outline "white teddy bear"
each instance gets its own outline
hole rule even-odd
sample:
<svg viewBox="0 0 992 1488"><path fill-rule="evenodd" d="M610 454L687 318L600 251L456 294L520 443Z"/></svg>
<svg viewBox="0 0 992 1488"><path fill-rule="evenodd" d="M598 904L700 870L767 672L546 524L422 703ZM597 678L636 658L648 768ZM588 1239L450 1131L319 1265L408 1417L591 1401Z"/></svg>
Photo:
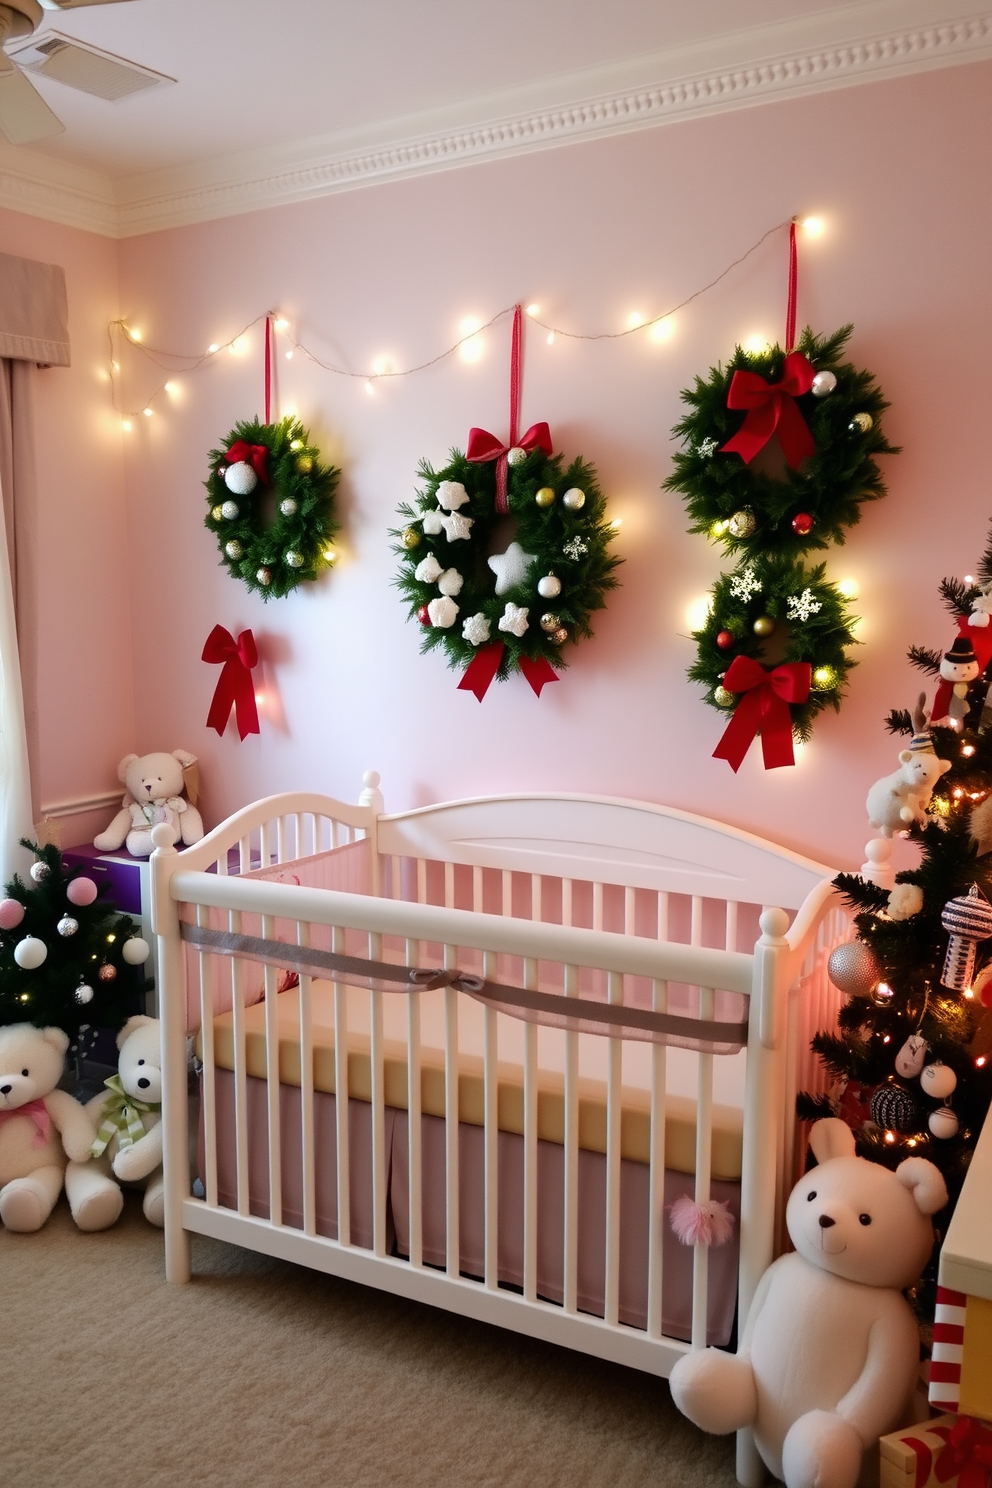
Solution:
<svg viewBox="0 0 992 1488"><path fill-rule="evenodd" d="M99 1195L106 1206L116 1206L115 1220L124 1202L118 1182L146 1185L142 1210L150 1223L161 1228L164 1223L164 1192L161 1111L162 1084L160 1023L157 1019L138 1014L129 1019L117 1036L119 1055L117 1074L105 1081L105 1090L88 1102L86 1109L96 1131L89 1151L92 1160L84 1166L72 1168L65 1177L70 1203L95 1202Z"/></svg>
<svg viewBox="0 0 992 1488"><path fill-rule="evenodd" d="M133 754L125 756L118 769L118 778L127 788L120 810L106 830L94 837L94 846L101 852L117 851L124 844L131 856L148 857L152 852L151 828L163 821L172 829L174 842L180 839L187 846L199 841L204 834L201 816L196 809L195 776L191 773L197 758L185 750L175 750L171 754L162 752L140 756ZM189 802L181 795L185 785L189 791Z"/></svg>
<svg viewBox="0 0 992 1488"><path fill-rule="evenodd" d="M0 1028L0 1220L9 1231L37 1232L48 1218L66 1181L68 1191L72 1173L84 1169L95 1133L90 1114L70 1094L56 1088L63 1072L69 1038L63 1030L20 1023ZM69 1194L71 1211L80 1230L101 1230L114 1222L119 1211L105 1196L80 1193L74 1198Z"/></svg>
<svg viewBox="0 0 992 1488"><path fill-rule="evenodd" d="M870 824L888 838L914 824L922 826L926 821L926 810L937 782L951 767L951 761L939 758L934 751L924 708L926 697L922 693L913 712L914 732L909 749L899 752L899 769L874 783L867 796L866 808Z"/></svg>
<svg viewBox="0 0 992 1488"><path fill-rule="evenodd" d="M855 1156L853 1133L841 1119L828 1118L813 1124L809 1141L819 1163L797 1183L787 1204L787 1228L796 1250L775 1260L759 1283L736 1356L714 1348L687 1353L675 1364L669 1384L677 1407L700 1428L720 1435L753 1425L756 1446L767 1468L790 1488L855 1488L864 1454L882 1435L912 1422L912 1401L918 1373L919 1337L917 1323L901 1291L919 1278L935 1242L930 1216L947 1204L947 1190L939 1170L925 1158L909 1157L893 1171Z"/></svg>

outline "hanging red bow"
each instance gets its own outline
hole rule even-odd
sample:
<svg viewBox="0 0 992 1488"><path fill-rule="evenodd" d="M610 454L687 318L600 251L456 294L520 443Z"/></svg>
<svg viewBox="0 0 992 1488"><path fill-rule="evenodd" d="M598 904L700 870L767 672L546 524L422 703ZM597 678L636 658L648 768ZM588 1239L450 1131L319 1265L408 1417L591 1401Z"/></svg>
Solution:
<svg viewBox="0 0 992 1488"><path fill-rule="evenodd" d="M269 451L266 445L253 445L243 440L237 440L227 452L226 459L230 464L244 462L252 466L259 480L263 483L268 483L267 463Z"/></svg>
<svg viewBox="0 0 992 1488"><path fill-rule="evenodd" d="M547 422L540 422L530 427L520 440L513 445L502 445L493 434L474 426L469 432L466 453L467 460L475 464L493 460L497 460L496 473L496 511L502 515L508 511L507 492L507 458L510 448L517 447L529 452L539 447L546 456L551 456L554 450Z"/></svg>
<svg viewBox="0 0 992 1488"><path fill-rule="evenodd" d="M957 1476L957 1488L988 1488L992 1480L992 1430L970 1417L962 1415L952 1429L947 1443L938 1454L936 1462L936 1475L939 1482L945 1483Z"/></svg>
<svg viewBox="0 0 992 1488"><path fill-rule="evenodd" d="M496 640L480 648L458 683L458 689L471 691L482 701L501 664L505 650L504 642ZM543 685L560 680L546 658L532 659L521 655L518 661L519 669L539 698Z"/></svg>
<svg viewBox="0 0 992 1488"><path fill-rule="evenodd" d="M757 373L742 368L735 371L727 397L727 408L748 410L744 422L736 434L720 448L722 452L738 452L748 464L776 433L788 464L795 469L816 450L813 437L794 399L810 391L815 374L814 369L802 352L791 352L785 359L782 378L776 383L769 383Z"/></svg>
<svg viewBox="0 0 992 1488"><path fill-rule="evenodd" d="M784 663L769 671L750 657L736 656L724 676L723 686L729 691L742 694L731 719L712 757L726 759L736 773L755 737L760 731L765 769L794 765L790 704L805 703L811 688L811 663Z"/></svg>
<svg viewBox="0 0 992 1488"><path fill-rule="evenodd" d="M212 664L223 664L223 669L217 683L207 720L207 726L223 735L233 706L236 711L237 726L242 741L250 733L260 733L254 687L251 674L258 661L256 644L251 630L242 631L236 642L224 627L215 624L203 648L202 661Z"/></svg>

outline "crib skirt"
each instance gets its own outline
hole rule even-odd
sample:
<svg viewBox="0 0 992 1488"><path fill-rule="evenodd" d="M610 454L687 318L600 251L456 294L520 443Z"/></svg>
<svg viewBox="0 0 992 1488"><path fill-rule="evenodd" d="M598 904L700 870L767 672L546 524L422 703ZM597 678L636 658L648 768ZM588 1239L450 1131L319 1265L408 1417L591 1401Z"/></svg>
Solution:
<svg viewBox="0 0 992 1488"><path fill-rule="evenodd" d="M647 1327L649 1170L646 1164L621 1160L619 1320L637 1329ZM578 1305L583 1312L604 1316L606 1159L603 1154L580 1150L578 1166ZM557 1143L538 1141L537 1293L559 1305L563 1299L564 1149ZM498 1133L498 1271L500 1283L523 1287L524 1140L518 1134ZM459 1248L462 1274L481 1278L484 1271L484 1129L464 1122L459 1125ZM445 1175L445 1123L440 1117L421 1116L423 1257L426 1264L443 1268L446 1258ZM349 1102L349 1179L351 1244L372 1249L372 1106L353 1098ZM387 1250L405 1257L409 1251L408 1112L384 1108L387 1173ZM320 1091L314 1093L315 1199L317 1233L337 1240L336 1097ZM300 1088L281 1085L280 1106L283 1224L298 1229L304 1225ZM662 1308L665 1335L690 1340L693 1250L680 1244L666 1222L664 1226ZM267 1082L251 1076L246 1079L249 1164L249 1213L269 1218ZM730 1341L736 1304L738 1249L735 1239L709 1253L707 1343L722 1346ZM218 1068L216 1078L218 1203L237 1209L234 1075ZM665 1213L681 1194L693 1195L693 1177L670 1169L665 1172ZM728 1202L736 1220L739 1216L739 1183L713 1181L711 1197ZM199 1167L205 1178L203 1126L201 1119Z"/></svg>

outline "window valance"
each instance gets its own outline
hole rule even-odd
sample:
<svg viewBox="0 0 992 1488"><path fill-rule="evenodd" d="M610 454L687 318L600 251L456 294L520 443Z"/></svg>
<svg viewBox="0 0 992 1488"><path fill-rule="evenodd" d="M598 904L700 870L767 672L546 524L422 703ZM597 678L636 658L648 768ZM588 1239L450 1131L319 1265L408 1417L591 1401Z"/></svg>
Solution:
<svg viewBox="0 0 992 1488"><path fill-rule="evenodd" d="M62 266L0 253L0 357L29 361L44 365L70 366L70 353L65 276Z"/></svg>

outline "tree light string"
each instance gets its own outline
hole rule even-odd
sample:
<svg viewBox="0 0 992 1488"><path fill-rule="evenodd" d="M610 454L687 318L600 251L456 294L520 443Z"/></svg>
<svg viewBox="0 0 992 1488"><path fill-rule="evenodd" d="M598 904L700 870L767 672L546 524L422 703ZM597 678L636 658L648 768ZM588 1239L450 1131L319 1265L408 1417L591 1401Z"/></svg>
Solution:
<svg viewBox="0 0 992 1488"><path fill-rule="evenodd" d="M286 321L271 310L256 316L226 342L211 345L206 352L181 352L147 346L122 317L109 322L110 363L109 374L113 407L125 422L141 413L151 414L151 404L168 387L168 379L150 395L140 409L128 410L119 405L118 395L120 371L115 336L122 337L126 345L168 372L196 372L225 351L231 351L259 322L266 321L278 332L285 330ZM650 329L677 313L711 290L762 246L768 238L786 228L793 232L800 218L792 217L768 229L742 254L728 265L713 279L670 308L649 319L640 320L622 330L590 333L571 331L544 321L528 310L528 318L548 332L548 340L559 337L582 341L619 340ZM322 360L303 343L288 336L292 353L298 352L324 371L336 376L362 381L371 388L376 382L404 378L426 370L444 361L504 318L513 314L516 306L510 305L498 311L486 323L475 326L438 354L420 363L401 370L356 371Z"/></svg>

